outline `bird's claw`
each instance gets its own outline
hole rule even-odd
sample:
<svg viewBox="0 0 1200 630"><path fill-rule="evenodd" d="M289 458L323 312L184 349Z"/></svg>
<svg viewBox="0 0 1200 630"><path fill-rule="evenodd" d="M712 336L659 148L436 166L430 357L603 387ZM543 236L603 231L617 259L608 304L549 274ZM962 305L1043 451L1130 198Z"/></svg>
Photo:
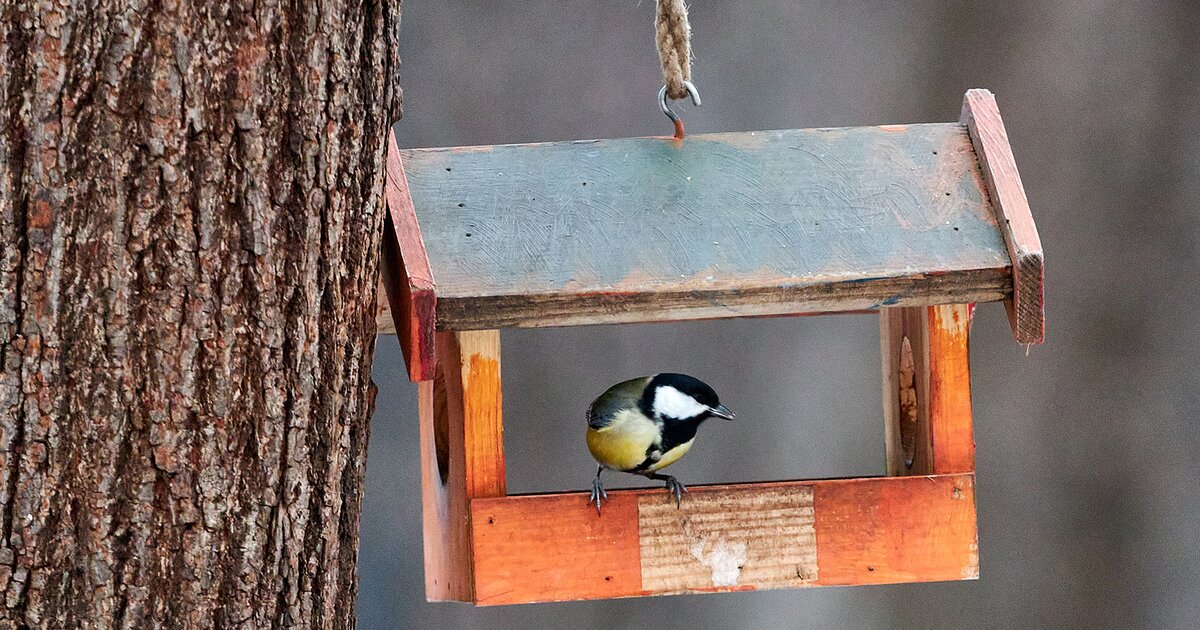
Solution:
<svg viewBox="0 0 1200 630"><path fill-rule="evenodd" d="M677 509L681 508L682 495L688 491L685 485L680 482L673 476L668 476L666 480L666 488L670 494L674 496L677 505Z"/></svg>
<svg viewBox="0 0 1200 630"><path fill-rule="evenodd" d="M594 480L589 502L589 504L595 502L598 515L601 513L601 506L602 500L608 500L607 494L599 477Z"/></svg>

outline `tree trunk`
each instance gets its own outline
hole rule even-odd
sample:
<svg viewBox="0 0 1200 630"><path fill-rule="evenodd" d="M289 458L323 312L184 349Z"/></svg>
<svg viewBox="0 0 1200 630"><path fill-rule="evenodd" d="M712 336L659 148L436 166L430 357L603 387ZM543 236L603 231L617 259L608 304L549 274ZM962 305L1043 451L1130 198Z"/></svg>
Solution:
<svg viewBox="0 0 1200 630"><path fill-rule="evenodd" d="M0 627L352 627L362 481L374 389L371 379L386 133L399 114L396 45L401 0L297 2L90 0L67 4L0 0L0 392Z"/></svg>

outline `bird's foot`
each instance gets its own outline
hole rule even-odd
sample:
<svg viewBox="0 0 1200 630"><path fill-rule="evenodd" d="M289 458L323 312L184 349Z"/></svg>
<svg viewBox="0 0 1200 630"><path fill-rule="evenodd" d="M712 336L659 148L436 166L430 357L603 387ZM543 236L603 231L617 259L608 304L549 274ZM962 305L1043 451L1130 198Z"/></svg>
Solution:
<svg viewBox="0 0 1200 630"><path fill-rule="evenodd" d="M681 508L682 495L688 491L685 485L672 476L667 476L665 481L667 491L674 496L677 504L677 509Z"/></svg>
<svg viewBox="0 0 1200 630"><path fill-rule="evenodd" d="M589 504L595 502L598 515L601 513L601 502L608 499L607 494L598 475L594 480L589 502Z"/></svg>

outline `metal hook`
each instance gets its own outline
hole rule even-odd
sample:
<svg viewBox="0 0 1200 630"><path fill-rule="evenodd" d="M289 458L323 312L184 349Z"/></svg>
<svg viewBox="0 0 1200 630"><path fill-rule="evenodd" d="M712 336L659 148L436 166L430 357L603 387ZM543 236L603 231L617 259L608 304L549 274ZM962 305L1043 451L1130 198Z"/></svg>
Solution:
<svg viewBox="0 0 1200 630"><path fill-rule="evenodd" d="M658 99L661 110L678 126L682 123L681 118L667 105L667 87L665 84L660 90L658 94ZM701 105L701 100L697 89L691 81L683 81L684 85L695 107Z"/></svg>

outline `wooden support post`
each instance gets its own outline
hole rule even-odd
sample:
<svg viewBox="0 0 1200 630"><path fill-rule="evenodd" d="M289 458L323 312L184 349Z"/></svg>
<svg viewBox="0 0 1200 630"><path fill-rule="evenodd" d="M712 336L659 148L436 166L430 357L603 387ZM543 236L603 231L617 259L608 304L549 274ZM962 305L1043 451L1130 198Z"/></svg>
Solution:
<svg viewBox="0 0 1200 630"><path fill-rule="evenodd" d="M887 459L887 474L893 476L974 472L974 447L970 393L969 360L969 329L973 306L960 304L939 306L886 308L880 310L883 389Z"/></svg>
<svg viewBox="0 0 1200 630"><path fill-rule="evenodd" d="M437 369L433 380L420 382L420 436L422 455L423 523L427 600L432 601L473 601L475 585L472 575L470 501L476 498L506 496L503 442L499 330L445 332L436 334Z"/></svg>

